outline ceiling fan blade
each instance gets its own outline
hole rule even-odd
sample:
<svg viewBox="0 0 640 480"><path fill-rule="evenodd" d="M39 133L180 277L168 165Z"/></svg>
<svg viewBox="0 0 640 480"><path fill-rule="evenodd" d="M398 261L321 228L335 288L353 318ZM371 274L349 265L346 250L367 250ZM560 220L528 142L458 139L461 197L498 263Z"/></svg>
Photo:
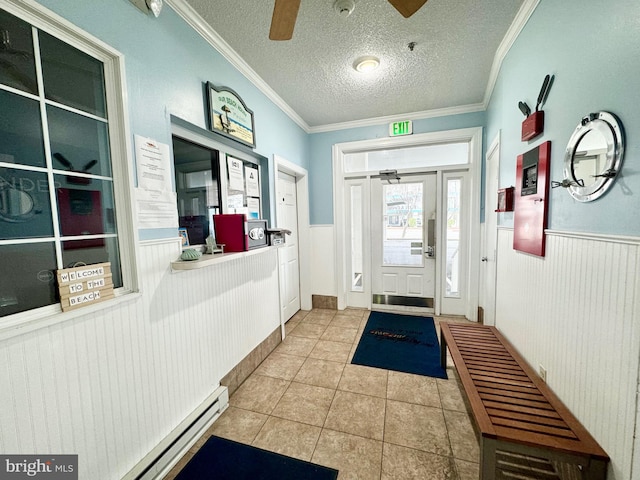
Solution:
<svg viewBox="0 0 640 480"><path fill-rule="evenodd" d="M294 28L300 4L300 0L276 0L274 8L269 36L270 40L288 40L292 38Z"/></svg>
<svg viewBox="0 0 640 480"><path fill-rule="evenodd" d="M428 0L388 0L391 5L402 14L405 18L409 18L421 8Z"/></svg>

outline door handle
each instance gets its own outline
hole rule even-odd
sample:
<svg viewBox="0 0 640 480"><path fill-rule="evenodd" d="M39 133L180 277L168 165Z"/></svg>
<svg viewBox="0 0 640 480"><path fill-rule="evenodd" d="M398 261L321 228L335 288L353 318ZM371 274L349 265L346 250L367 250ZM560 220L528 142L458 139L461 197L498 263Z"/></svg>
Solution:
<svg viewBox="0 0 640 480"><path fill-rule="evenodd" d="M435 256L435 247L431 246L427 246L425 252L424 252L426 256L430 258L434 258Z"/></svg>
<svg viewBox="0 0 640 480"><path fill-rule="evenodd" d="M489 259L485 256L481 258L482 263L483 262L487 262L488 260Z"/></svg>

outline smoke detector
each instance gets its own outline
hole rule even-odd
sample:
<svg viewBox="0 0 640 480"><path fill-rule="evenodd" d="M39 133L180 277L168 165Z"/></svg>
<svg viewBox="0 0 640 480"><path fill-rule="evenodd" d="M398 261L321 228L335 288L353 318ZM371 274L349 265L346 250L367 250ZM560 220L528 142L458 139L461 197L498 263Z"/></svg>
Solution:
<svg viewBox="0 0 640 480"><path fill-rule="evenodd" d="M355 0L336 0L334 3L334 8L340 15L344 17L348 17L353 11L355 7Z"/></svg>

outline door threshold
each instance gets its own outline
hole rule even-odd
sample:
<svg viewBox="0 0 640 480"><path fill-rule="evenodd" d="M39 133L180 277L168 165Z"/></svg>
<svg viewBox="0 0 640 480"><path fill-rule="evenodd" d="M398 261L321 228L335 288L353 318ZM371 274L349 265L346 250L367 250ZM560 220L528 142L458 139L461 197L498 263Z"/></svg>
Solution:
<svg viewBox="0 0 640 480"><path fill-rule="evenodd" d="M372 304L371 311L392 312L402 313L417 314L429 314L433 315L435 311L434 308L424 307L418 307L398 305L394 305Z"/></svg>
<svg viewBox="0 0 640 480"><path fill-rule="evenodd" d="M434 303L433 298L423 297L414 297L398 295L378 294L372 294L372 305L384 305L401 306L425 308L434 308Z"/></svg>

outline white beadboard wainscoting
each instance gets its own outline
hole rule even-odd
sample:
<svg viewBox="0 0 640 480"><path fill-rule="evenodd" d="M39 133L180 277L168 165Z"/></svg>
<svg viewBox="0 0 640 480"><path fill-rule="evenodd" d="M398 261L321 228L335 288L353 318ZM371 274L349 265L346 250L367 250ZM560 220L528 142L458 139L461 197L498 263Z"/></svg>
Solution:
<svg viewBox="0 0 640 480"><path fill-rule="evenodd" d="M549 231L546 241L546 256L542 258L518 252L513 249L513 229L500 228L498 234L496 325L536 370L542 365L547 370L547 382L611 457L608 480L629 480L639 478L640 472L632 472L634 433L637 427L637 396L640 350L640 238L623 238Z"/></svg>
<svg viewBox="0 0 640 480"><path fill-rule="evenodd" d="M320 295L335 296L337 292L335 266L335 248L334 225L311 225L311 290L313 294Z"/></svg>
<svg viewBox="0 0 640 480"><path fill-rule="evenodd" d="M196 270L172 273L169 264L180 256L180 242L170 240L141 243L139 259L141 294L135 301L124 302L97 312L11 338L0 342L0 452L23 454L58 453L79 454L79 479L120 479L216 390L222 377L228 372L279 326L277 250L270 247L259 253Z"/></svg>

